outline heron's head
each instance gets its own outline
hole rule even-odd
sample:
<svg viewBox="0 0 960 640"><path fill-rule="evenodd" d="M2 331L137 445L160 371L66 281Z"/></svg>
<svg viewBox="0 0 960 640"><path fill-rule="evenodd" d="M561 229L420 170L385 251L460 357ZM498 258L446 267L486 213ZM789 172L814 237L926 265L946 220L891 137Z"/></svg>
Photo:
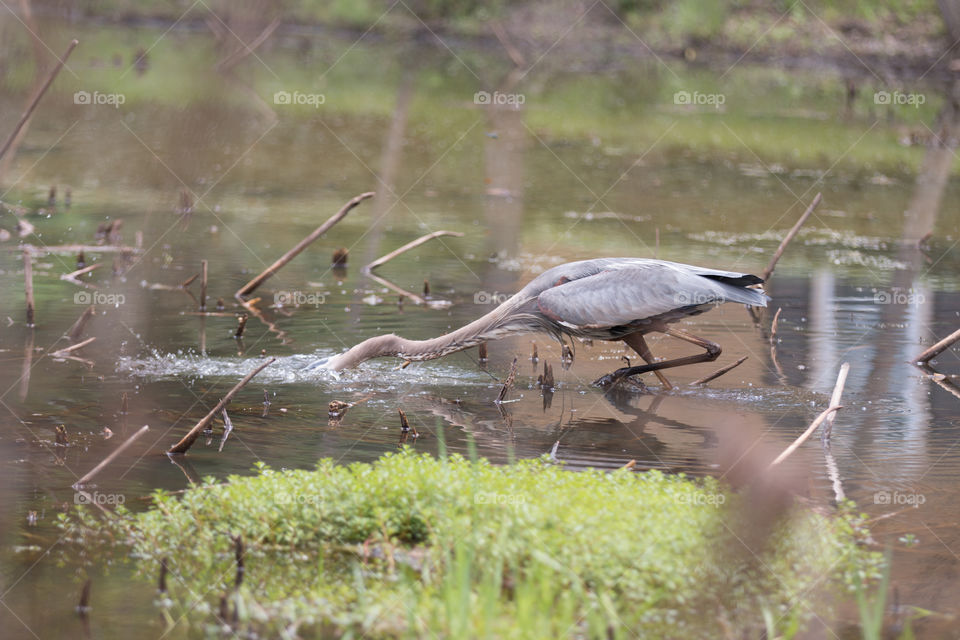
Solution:
<svg viewBox="0 0 960 640"><path fill-rule="evenodd" d="M340 367L337 366L337 362L338 356L330 356L313 362L309 364L301 370L305 372L310 371L324 372L328 373L335 378L339 378Z"/></svg>

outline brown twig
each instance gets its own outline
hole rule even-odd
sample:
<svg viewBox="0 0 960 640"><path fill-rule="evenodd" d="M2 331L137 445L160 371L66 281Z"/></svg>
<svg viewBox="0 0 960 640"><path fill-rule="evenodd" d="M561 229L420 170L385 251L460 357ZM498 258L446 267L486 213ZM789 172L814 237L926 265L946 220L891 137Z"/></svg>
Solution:
<svg viewBox="0 0 960 640"><path fill-rule="evenodd" d="M705 385L735 368L744 362L749 356L743 356L734 363L727 365L704 377L695 381L691 382L691 386Z"/></svg>
<svg viewBox="0 0 960 640"><path fill-rule="evenodd" d="M536 342L532 340L532 350L531 361L535 363L539 361L538 350Z"/></svg>
<svg viewBox="0 0 960 640"><path fill-rule="evenodd" d="M33 285L32 262L32 258L29 251L23 250L24 270L24 274L26 305L26 322L27 326L33 327L35 318L35 306Z"/></svg>
<svg viewBox="0 0 960 640"><path fill-rule="evenodd" d="M361 271L365 274L381 266L387 262L427 242L432 239L444 236L463 237L464 233L443 230L439 230L423 236L406 244L399 248L379 258L364 266ZM428 285L424 295L429 295Z"/></svg>
<svg viewBox="0 0 960 640"><path fill-rule="evenodd" d="M185 454L194 443L199 435L213 419L217 413L223 410L236 394L240 390L248 384L252 378L269 365L275 362L276 358L271 358L265 362L248 374L229 391L207 415L203 418L176 444L169 449L167 453Z"/></svg>
<svg viewBox="0 0 960 640"><path fill-rule="evenodd" d="M942 340L941 340L917 356L914 360L914 363L925 364L958 341L960 341L960 329L958 329Z"/></svg>
<svg viewBox="0 0 960 640"><path fill-rule="evenodd" d="M481 342L478 346L478 362L488 362L488 348L486 342Z"/></svg>
<svg viewBox="0 0 960 640"><path fill-rule="evenodd" d="M291 249L256 277L250 281L235 293L235 297L240 298L248 295L305 249L310 244L322 235L345 216L362 201L374 196L375 192L366 192L355 197L343 206L340 210Z"/></svg>
<svg viewBox="0 0 960 640"><path fill-rule="evenodd" d="M185 289L191 285L200 275L199 273L195 274L182 282L179 286L177 287L181 289Z"/></svg>
<svg viewBox="0 0 960 640"><path fill-rule="evenodd" d="M70 328L66 334L71 340L76 340L83 331L87 323L95 312L95 306L90 304L82 313Z"/></svg>
<svg viewBox="0 0 960 640"><path fill-rule="evenodd" d="M72 486L76 488L86 483L90 480L131 445L138 438L149 429L149 425L143 425L138 431L133 434L122 444L112 452L90 471L82 477Z"/></svg>
<svg viewBox="0 0 960 640"><path fill-rule="evenodd" d="M40 101L64 65L74 49L78 44L78 40L74 39L69 45L66 51L54 66L44 83L37 92L4 144L0 151L0 159L4 156L21 130L29 119Z"/></svg>
<svg viewBox="0 0 960 640"><path fill-rule="evenodd" d="M788 245L799 231L802 226L820 203L822 199L822 194L818 193L800 218L782 241L764 271L761 277L764 281L768 281L770 277L773 273L776 265Z"/></svg>

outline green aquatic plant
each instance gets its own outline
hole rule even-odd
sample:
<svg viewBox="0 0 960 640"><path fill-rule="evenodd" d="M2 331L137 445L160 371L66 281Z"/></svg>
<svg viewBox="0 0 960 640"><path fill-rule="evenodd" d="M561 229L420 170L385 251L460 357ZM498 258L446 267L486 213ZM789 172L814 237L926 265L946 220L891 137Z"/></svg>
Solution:
<svg viewBox="0 0 960 640"><path fill-rule="evenodd" d="M253 477L230 477L222 484L209 480L178 495L157 491L150 509L136 514L119 508L118 517L103 519L90 511L79 511L62 521L72 537L92 546L101 540L125 542L143 575L153 577L164 558L174 579L170 581L171 617L239 628L309 637L333 630L379 637L635 637L638 633L674 637L705 637L720 625L756 636L764 630L791 635L816 612L821 619L838 592L878 576L879 556L860 547L865 531L850 512L827 518L796 506L753 548L738 535L749 507L742 497L712 478L696 479L656 472L570 472L541 458L502 466L456 456L436 458L407 451L344 467L323 459L314 470L276 470L260 465ZM236 537L242 540L244 573L237 580Z"/></svg>

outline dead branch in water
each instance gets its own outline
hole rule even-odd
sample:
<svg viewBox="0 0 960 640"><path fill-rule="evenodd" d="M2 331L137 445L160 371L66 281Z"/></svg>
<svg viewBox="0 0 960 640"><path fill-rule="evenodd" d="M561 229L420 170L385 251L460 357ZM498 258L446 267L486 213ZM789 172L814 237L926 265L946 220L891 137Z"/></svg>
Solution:
<svg viewBox="0 0 960 640"><path fill-rule="evenodd" d="M168 450L168 453L175 454L185 454L194 443L201 432L206 428L216 415L226 407L239 390L246 386L254 376L271 364L275 362L276 358L271 358L249 373L228 392L207 415L203 418L177 443Z"/></svg>
<svg viewBox="0 0 960 640"><path fill-rule="evenodd" d="M49 354L51 357L56 358L65 357L74 351L78 350L88 345L96 340L96 337L91 337L78 343L55 351Z"/></svg>
<svg viewBox="0 0 960 640"><path fill-rule="evenodd" d="M777 263L782 256L787 246L797 234L802 226L820 203L822 199L822 194L818 193L800 218L790 230L777 249L763 273L761 277L765 282L768 281L774 270Z"/></svg>
<svg viewBox="0 0 960 640"><path fill-rule="evenodd" d="M800 436L789 446L767 467L771 468L779 464L788 457L807 440L827 418L842 407L838 404L846 377L849 370L849 363L844 363L840 370L835 388L831 398L831 405L819 415L815 419L804 433Z"/></svg>
<svg viewBox="0 0 960 640"><path fill-rule="evenodd" d="M91 470L72 485L75 488L81 486L89 481L111 462L115 459L133 443L137 439L144 433L149 430L149 425L143 425L138 431L133 434L122 444Z"/></svg>
<svg viewBox="0 0 960 640"><path fill-rule="evenodd" d="M914 362L926 365L929 361L960 340L960 328L950 335L932 346L923 352L914 359Z"/></svg>
<svg viewBox="0 0 960 640"><path fill-rule="evenodd" d="M84 310L80 316L70 328L66 334L71 340L76 340L83 331L87 323L95 312L95 305L90 305Z"/></svg>
<svg viewBox="0 0 960 640"><path fill-rule="evenodd" d="M482 363L488 361L488 347L486 342L481 342L478 346L478 361Z"/></svg>
<svg viewBox="0 0 960 640"><path fill-rule="evenodd" d="M770 333L769 340L771 346L775 346L777 336L779 319L782 311L782 307L778 307L771 324L771 329Z"/></svg>
<svg viewBox="0 0 960 640"><path fill-rule="evenodd" d="M501 388L495 403L499 404L503 403L506 398L507 394L514 384L518 367L518 361L516 356L515 356L511 365L510 371L506 380Z"/></svg>
<svg viewBox="0 0 960 640"><path fill-rule="evenodd" d="M749 356L743 356L735 362L721 368L709 375L690 383L693 386L704 385L732 370L744 362Z"/></svg>
<svg viewBox="0 0 960 640"><path fill-rule="evenodd" d="M88 273L89 273L103 265L103 263L94 263L94 264L78 269L68 274L61 274L60 279L64 281L72 283L82 287L93 288L97 287L79 280L79 277Z"/></svg>
<svg viewBox="0 0 960 640"><path fill-rule="evenodd" d="M74 39L69 45L66 51L51 70L45 82L36 93L0 150L0 159L5 155L29 119L36 108L39 102L45 94L74 49L78 44L78 40Z"/></svg>
<svg viewBox="0 0 960 640"><path fill-rule="evenodd" d="M226 441L233 429L232 421L230 419L225 408L222 411L222 416L224 423L224 430L218 451L222 452L224 446Z"/></svg>
<svg viewBox="0 0 960 640"><path fill-rule="evenodd" d="M26 324L30 327L34 327L35 313L35 306L33 285L32 262L32 258L29 251L23 250L24 270L24 281L26 304Z"/></svg>
<svg viewBox="0 0 960 640"><path fill-rule="evenodd" d="M53 253L58 254L99 253L137 253L141 250L135 247L116 245L86 245L80 244L50 245L38 247L34 245L26 244L21 247L23 251L28 251L35 256Z"/></svg>
<svg viewBox="0 0 960 640"><path fill-rule="evenodd" d="M432 239L444 236L463 237L463 233L451 231L439 230L423 236L381 257L366 265L361 269L362 273L366 274L402 254L427 242ZM428 287L425 291L425 295L429 295Z"/></svg>
<svg viewBox="0 0 960 640"><path fill-rule="evenodd" d="M837 381L831 397L830 406L839 406L845 383L850 367L849 363L843 363L839 372ZM836 415L835 413L831 413L826 419L821 432L821 441L828 442L832 434L832 428Z"/></svg>
<svg viewBox="0 0 960 640"><path fill-rule="evenodd" d="M375 192L366 192L355 197L343 206L340 210L267 268L235 293L235 297L239 299L250 294L264 282L303 251L308 246L343 218L362 201L374 196Z"/></svg>

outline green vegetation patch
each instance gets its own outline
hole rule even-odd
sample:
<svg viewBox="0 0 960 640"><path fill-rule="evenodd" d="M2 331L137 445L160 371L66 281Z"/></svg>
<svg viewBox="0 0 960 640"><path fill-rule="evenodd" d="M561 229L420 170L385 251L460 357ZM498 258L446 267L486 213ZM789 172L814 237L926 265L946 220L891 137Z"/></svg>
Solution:
<svg viewBox="0 0 960 640"><path fill-rule="evenodd" d="M858 544L865 534L858 517L846 512L828 518L797 506L759 536L746 499L712 479L698 480L655 472L569 472L543 458L501 467L456 456L437 458L405 451L368 463L340 466L325 458L314 471L261 468L255 477L231 477L221 485L210 480L177 496L157 491L151 509L104 520L87 510L65 519L63 526L85 544L119 540L130 546L142 574L154 581L164 558L169 569L168 592L158 601L171 622L183 616L213 630L225 624L241 630L305 637L336 633L383 637L681 637L709 637L721 626L739 637L790 636L812 615L825 617L839 592L876 577L881 559ZM242 538L244 574L237 587L236 536Z"/></svg>

